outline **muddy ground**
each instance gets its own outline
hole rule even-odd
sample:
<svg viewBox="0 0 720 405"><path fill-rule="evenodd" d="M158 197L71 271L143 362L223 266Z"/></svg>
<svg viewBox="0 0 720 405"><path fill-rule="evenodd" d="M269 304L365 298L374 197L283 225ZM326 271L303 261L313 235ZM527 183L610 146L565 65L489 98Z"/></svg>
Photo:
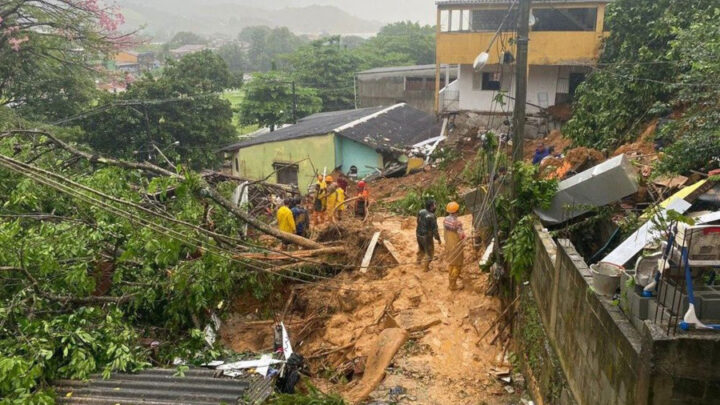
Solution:
<svg viewBox="0 0 720 405"><path fill-rule="evenodd" d="M365 275L351 267L332 279L295 289L295 296L284 318L295 344L295 350L307 357L313 377L311 383L324 391L345 394L360 382L365 362L383 329L400 326L409 331L409 338L395 356L382 382L372 393L367 401L430 404L501 404L518 403L523 387L515 387L516 393L510 396L493 371L511 367L505 359L507 352L503 336L490 344L496 334L494 330L480 342L480 337L500 314L500 303L497 298L484 295L489 282L487 273L480 273L471 244L467 244L465 251L466 264L462 273L464 290L449 292L446 268L442 260L443 247L439 246L430 272L425 272L415 262L414 219L379 215L366 225L382 231L382 238L390 241L402 263L394 265L376 265L388 262L389 253L381 246L373 259L373 265ZM238 352L263 350L272 346L271 321L248 321L257 318L257 309L247 306L227 319L221 334L226 344ZM279 296L275 300L275 312L282 312L283 300ZM468 230L471 218L466 216L461 218ZM390 395L391 388L396 388L398 395ZM284 292L281 297L285 298L291 294Z"/></svg>

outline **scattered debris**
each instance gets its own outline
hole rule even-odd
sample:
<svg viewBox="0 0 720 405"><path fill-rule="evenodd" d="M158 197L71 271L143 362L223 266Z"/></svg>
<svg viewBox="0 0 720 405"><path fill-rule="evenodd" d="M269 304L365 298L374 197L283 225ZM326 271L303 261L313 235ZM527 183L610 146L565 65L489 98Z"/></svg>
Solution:
<svg viewBox="0 0 720 405"><path fill-rule="evenodd" d="M378 231L374 233L362 261L360 271L362 273L366 273L370 265L371 260L376 246L378 242L381 232Z"/></svg>
<svg viewBox="0 0 720 405"><path fill-rule="evenodd" d="M403 345L408 340L408 334L404 329L398 328L389 328L382 331L376 340L373 347L370 351L363 376L353 388L343 395L350 403L359 403L366 399L370 394L380 383L384 377L386 368L390 365L395 354Z"/></svg>

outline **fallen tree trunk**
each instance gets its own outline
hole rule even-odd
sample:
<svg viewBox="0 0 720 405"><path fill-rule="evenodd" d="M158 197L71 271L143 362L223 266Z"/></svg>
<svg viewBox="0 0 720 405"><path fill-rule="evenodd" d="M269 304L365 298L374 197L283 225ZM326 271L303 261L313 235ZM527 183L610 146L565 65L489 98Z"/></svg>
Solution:
<svg viewBox="0 0 720 405"><path fill-rule="evenodd" d="M209 198L227 210L239 219L261 232L267 234L283 241L310 249L318 249L324 246L316 242L298 235L283 232L264 223L242 211L210 186L206 181L201 179L199 188L193 191L200 197ZM96 154L83 151L72 146L46 131L38 130L27 130L13 129L0 134L0 138L14 134L37 135L45 136L58 146L71 154L88 160L93 163L97 163L129 169L140 170L158 175L170 177L185 182L185 177L177 173L167 170L148 162L133 162L104 157Z"/></svg>
<svg viewBox="0 0 720 405"><path fill-rule="evenodd" d="M299 251L295 252L268 254L270 253L245 253L234 256L236 257L234 258L243 259L272 260L290 260L296 258L301 258L314 257L327 254L332 254L345 252L345 246L339 246L337 247L326 247L318 249Z"/></svg>

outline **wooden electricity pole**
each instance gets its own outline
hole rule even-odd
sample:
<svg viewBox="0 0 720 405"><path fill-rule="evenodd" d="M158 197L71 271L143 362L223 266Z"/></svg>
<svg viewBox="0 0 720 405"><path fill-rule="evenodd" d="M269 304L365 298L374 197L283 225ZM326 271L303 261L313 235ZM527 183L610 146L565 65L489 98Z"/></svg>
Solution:
<svg viewBox="0 0 720 405"><path fill-rule="evenodd" d="M513 146L512 155L513 163L522 161L523 157L526 114L528 63L529 24L531 0L519 0L519 18L516 42L517 46L516 65L515 80L516 86L516 90L514 102L513 125ZM518 189L517 185L513 183L513 197L517 197Z"/></svg>

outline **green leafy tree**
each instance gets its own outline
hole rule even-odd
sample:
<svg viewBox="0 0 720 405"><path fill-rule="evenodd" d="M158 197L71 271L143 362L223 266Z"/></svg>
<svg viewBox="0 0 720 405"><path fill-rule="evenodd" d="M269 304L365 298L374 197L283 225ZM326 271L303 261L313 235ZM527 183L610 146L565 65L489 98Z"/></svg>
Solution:
<svg viewBox="0 0 720 405"><path fill-rule="evenodd" d="M262 285L272 286L274 278L265 278L251 269L252 264L233 260L226 238L237 234L240 224L219 206L197 197L198 179L196 174L184 170L185 180L169 176L160 176L76 159L62 148L49 147L50 140L40 134L32 136L3 132L0 143L0 323L0 403L52 403L49 381L60 378L83 379L96 372L130 371L149 366L151 352L140 344L140 335L162 342L153 360L167 365L175 355L196 363L221 354L217 349L208 349L200 329L209 322L209 313L238 291L251 291L262 297L264 293ZM1 111L0 130L36 126ZM8 157L18 162L32 161L32 166L19 170L7 164ZM67 129L55 129L58 136L67 139L75 136ZM218 188L228 196L235 185L222 183ZM149 197L156 212L141 209L139 204L147 205ZM209 208L212 212L211 223L207 221Z"/></svg>
<svg viewBox="0 0 720 405"><path fill-rule="evenodd" d="M226 44L217 49L217 52L227 64L230 71L236 73L242 73L247 69L248 65L247 56L241 45L238 41L233 41Z"/></svg>
<svg viewBox="0 0 720 405"><path fill-rule="evenodd" d="M0 2L0 106L9 105L30 116L53 119L72 114L86 105L92 97L93 77L90 60L97 58L127 44L130 38L117 32L117 27L122 21L122 16L115 8L101 7L94 1L67 0L61 1L11 0Z"/></svg>
<svg viewBox="0 0 720 405"><path fill-rule="evenodd" d="M170 158L177 159L195 168L214 167L219 163L214 151L236 139L236 131L232 124L232 111L230 103L219 96L220 91L238 86L237 77L231 73L222 58L210 50L185 56L177 62L171 62L159 78L149 75L133 83L127 92L116 95L106 94L101 100L100 105L111 106L103 112L91 116L80 123L87 134L82 136L82 140L101 152L114 156L162 162L163 158L157 153L156 146Z"/></svg>
<svg viewBox="0 0 720 405"><path fill-rule="evenodd" d="M635 137L638 125L658 115L666 114L676 91L673 85L682 68L676 54L668 53L670 44L680 32L705 15L712 14L717 2L713 0L618 0L609 4L606 21L610 34L606 40L600 60L601 68L590 75L587 81L578 88L573 117L563 131L578 144L598 148L610 148Z"/></svg>
<svg viewBox="0 0 720 405"><path fill-rule="evenodd" d="M720 58L720 28L717 23L720 18L720 8L693 23L688 29L682 30L671 44L671 54L673 58L681 62L676 95L673 101L675 105L687 107L682 117L662 127L657 137L660 142L667 145L664 158L659 163L659 172L685 173L692 169L709 170L720 167Z"/></svg>
<svg viewBox="0 0 720 405"><path fill-rule="evenodd" d="M315 89L322 101L323 111L333 111L354 108L354 75L359 69L361 61L354 53L343 48L340 44L340 36L335 36L329 38L315 41L310 44L299 49L289 57L293 77L300 85Z"/></svg>
<svg viewBox="0 0 720 405"><path fill-rule="evenodd" d="M435 64L435 28L428 25L422 25L408 21L393 23L382 27L378 34L362 44L359 50L365 54L375 54L371 61L386 59L389 63L382 63L387 66L401 62L409 64Z"/></svg>
<svg viewBox="0 0 720 405"><path fill-rule="evenodd" d="M245 125L257 125L273 129L278 125L292 122L293 99L291 77L280 72L256 73L252 79L244 88L246 93L239 110L240 122ZM320 111L323 102L317 95L315 90L296 85L296 117L300 118Z"/></svg>
<svg viewBox="0 0 720 405"><path fill-rule="evenodd" d="M272 28L265 26L254 26L244 28L238 36L239 40L248 43L247 57L248 61L248 71L257 71L264 72L273 69L273 65L277 66L283 62L281 56L292 53L305 43L305 40L295 35L287 27Z"/></svg>

